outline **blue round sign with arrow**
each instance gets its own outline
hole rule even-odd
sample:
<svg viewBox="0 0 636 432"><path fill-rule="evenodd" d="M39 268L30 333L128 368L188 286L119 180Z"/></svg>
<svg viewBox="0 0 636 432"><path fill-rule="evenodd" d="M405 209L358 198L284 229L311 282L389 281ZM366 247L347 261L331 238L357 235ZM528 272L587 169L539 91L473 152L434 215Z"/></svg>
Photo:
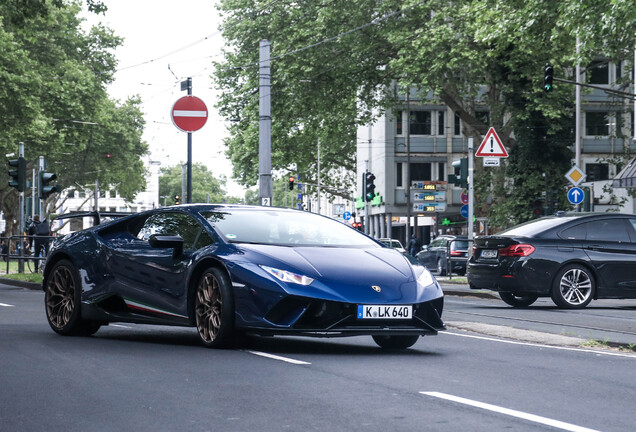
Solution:
<svg viewBox="0 0 636 432"><path fill-rule="evenodd" d="M567 197L570 203L573 204L577 205L583 202L584 198L584 192L581 188L577 187L572 187L574 188L569 189L567 193Z"/></svg>

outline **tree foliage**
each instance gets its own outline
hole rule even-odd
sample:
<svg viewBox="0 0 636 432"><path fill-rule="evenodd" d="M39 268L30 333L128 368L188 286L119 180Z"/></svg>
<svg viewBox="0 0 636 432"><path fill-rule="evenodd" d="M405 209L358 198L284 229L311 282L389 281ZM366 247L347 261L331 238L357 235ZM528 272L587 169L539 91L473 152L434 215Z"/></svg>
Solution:
<svg viewBox="0 0 636 432"><path fill-rule="evenodd" d="M215 78L222 95L218 106L224 116L235 121L226 142L236 178L245 185L256 184L258 152L258 40L269 39L272 45L272 169L289 170L293 164L316 182L316 141L321 138L323 145L322 175L340 186L355 183L356 129L377 113L396 104L395 83L418 88L424 94L430 91L462 118L465 134L473 135L478 143L491 125L495 127L512 157L501 177L513 178L512 185L528 187L531 196L545 189L544 173L555 182L569 164L572 131L573 86L559 83L551 94L542 92L543 67L548 60L554 65L556 75L563 78L578 61L584 66L600 54L612 60L633 57L636 10L629 2L618 0L508 0L408 1L392 0L300 0L221 0L219 8L224 18L222 29L227 42L224 61L218 63ZM501 226L527 218L529 209L519 201L512 210L506 206L481 207L481 211L489 211ZM497 190L501 203L517 196L503 181L490 182L492 175L484 175L478 199L482 203ZM490 113L489 125L475 112L478 106L486 107ZM580 55L576 57L576 36L580 38ZM345 179L332 174L344 170Z"/></svg>
<svg viewBox="0 0 636 432"><path fill-rule="evenodd" d="M123 42L109 28L99 25L85 31L79 16L82 5L78 0L8 0L0 4L0 74L3 84L0 88L0 149L5 153L17 153L18 143L24 142L29 176L32 168L37 168L38 156L45 156L47 171L56 173L60 186L94 184L96 180L102 185L113 185L123 197L131 199L145 187L144 168L140 158L148 149L141 139L144 124L139 100L135 98L122 102L109 99L105 86L112 81L116 66L113 50ZM10 223L17 211L17 193L4 184L0 189L0 205ZM87 0L89 9L97 13L105 11L102 1Z"/></svg>
<svg viewBox="0 0 636 432"><path fill-rule="evenodd" d="M196 163L192 165L192 203L219 203L223 202L234 203L238 203L242 201L239 197L228 197L225 188L228 180L222 175L218 178L214 177L213 173L204 165L200 163ZM171 167L162 167L160 171L159 182L159 193L161 198L160 202L169 205L175 204L175 196L179 196L180 202L185 203L187 198L182 195L182 186L183 172L181 164Z"/></svg>

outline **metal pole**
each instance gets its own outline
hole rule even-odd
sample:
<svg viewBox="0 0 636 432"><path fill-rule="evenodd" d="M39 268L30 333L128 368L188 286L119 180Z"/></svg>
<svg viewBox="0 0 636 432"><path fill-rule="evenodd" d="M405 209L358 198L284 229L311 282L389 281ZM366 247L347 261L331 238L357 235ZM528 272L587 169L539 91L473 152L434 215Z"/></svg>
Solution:
<svg viewBox="0 0 636 432"><path fill-rule="evenodd" d="M365 160L365 171L362 179L363 183L362 188L363 192L364 214L364 233L368 235L369 233L369 208L368 203L366 200L366 175L369 170L369 160Z"/></svg>
<svg viewBox="0 0 636 432"><path fill-rule="evenodd" d="M18 238L19 245L19 255L21 258L24 254L24 239L22 236L24 232L25 216L25 195L24 191L19 192L19 240ZM18 273L24 273L24 260L20 259L18 261ZM24 158L24 143L20 141L19 146L19 158Z"/></svg>
<svg viewBox="0 0 636 432"><path fill-rule="evenodd" d="M406 213L405 238L405 245L409 245L410 237L411 201L410 196L410 123L410 86L408 87L406 97L406 138L405 140L407 156L406 170Z"/></svg>
<svg viewBox="0 0 636 432"><path fill-rule="evenodd" d="M182 178L181 197L181 201L182 203L185 196L186 196L187 182L187 164L182 164Z"/></svg>
<svg viewBox="0 0 636 432"><path fill-rule="evenodd" d="M188 132L187 135L187 192L186 203L192 203L192 132ZM190 96L192 95L192 78L188 76L187 83L187 95Z"/></svg>
<svg viewBox="0 0 636 432"><path fill-rule="evenodd" d="M38 204L38 208L37 215L38 213L42 218L43 214L44 214L43 209L44 200L39 200L41 199L36 200L34 195L34 197L32 201L32 214L36 214L35 211L35 207L37 201ZM45 163L44 158L45 157L41 156L39 158L39 164L38 166L39 172L43 171L44 171L45 167ZM38 189L43 188L43 184L38 184ZM44 195L43 190L40 191L43 197ZM38 174L38 179L39 177L39 173ZM38 199L39 195L38 193Z"/></svg>
<svg viewBox="0 0 636 432"><path fill-rule="evenodd" d="M474 174L473 151L474 150L473 143L473 138L471 135L468 139L468 192L469 196L468 211L468 233L467 233L469 245L469 250L473 250L470 246L473 239L473 231L474 197Z"/></svg>
<svg viewBox="0 0 636 432"><path fill-rule="evenodd" d="M260 205L264 205L271 206L272 190L271 155L271 103L270 82L271 78L270 63L270 49L271 45L269 40L261 40L259 44L259 195Z"/></svg>
<svg viewBox="0 0 636 432"><path fill-rule="evenodd" d="M98 203L99 193L99 186L97 178L95 181L94 200L94 211L97 212L99 211Z"/></svg>
<svg viewBox="0 0 636 432"><path fill-rule="evenodd" d="M317 213L320 214L321 212L321 163L320 165L321 153L320 155L321 145L320 138L318 138L317 149L317 195L318 199L317 204Z"/></svg>
<svg viewBox="0 0 636 432"><path fill-rule="evenodd" d="M575 83L577 83L575 90L575 153L575 166L581 168L581 117L581 86L579 85L581 83L580 70L580 63L577 59ZM576 53L578 58L580 51L580 42L577 36L576 45Z"/></svg>

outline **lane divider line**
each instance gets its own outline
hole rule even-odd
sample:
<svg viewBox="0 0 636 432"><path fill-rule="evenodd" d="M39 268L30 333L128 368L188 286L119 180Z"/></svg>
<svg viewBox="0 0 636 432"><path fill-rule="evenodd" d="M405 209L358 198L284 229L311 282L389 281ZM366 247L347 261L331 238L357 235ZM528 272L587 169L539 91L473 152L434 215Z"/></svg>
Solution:
<svg viewBox="0 0 636 432"><path fill-rule="evenodd" d="M310 365L311 363L303 361L293 359L276 355L257 351L249 351L249 350L245 352L247 352L255 355L264 357L293 364L300 365Z"/></svg>
<svg viewBox="0 0 636 432"><path fill-rule="evenodd" d="M591 429L556 420L540 416L506 408L456 396L438 392L418 392L421 394L479 408L518 418L572 432L600 432L597 430Z"/></svg>
<svg viewBox="0 0 636 432"><path fill-rule="evenodd" d="M14 305L8 304L0 303L0 306L5 307L15 307Z"/></svg>
<svg viewBox="0 0 636 432"><path fill-rule="evenodd" d="M559 350L579 352L590 353L598 355L602 355L620 357L624 357L636 359L636 355L628 353L609 352L605 351L581 348L559 346L517 341L501 339L483 336L463 334L446 331L438 333L448 335L491 341L510 344L529 346Z"/></svg>

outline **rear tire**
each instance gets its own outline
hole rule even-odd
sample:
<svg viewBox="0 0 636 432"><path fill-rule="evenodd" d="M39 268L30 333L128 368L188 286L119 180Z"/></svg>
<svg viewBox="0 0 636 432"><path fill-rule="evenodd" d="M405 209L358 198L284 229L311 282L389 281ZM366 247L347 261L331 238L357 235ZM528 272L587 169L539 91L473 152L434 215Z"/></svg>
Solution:
<svg viewBox="0 0 636 432"><path fill-rule="evenodd" d="M98 331L101 326L98 322L81 319L81 283L78 272L74 265L68 260L61 260L54 265L49 274L45 284L45 306L47 319L52 329L57 333L63 335L81 335L86 336L91 335Z"/></svg>
<svg viewBox="0 0 636 432"><path fill-rule="evenodd" d="M559 308L576 309L585 308L593 298L595 290L595 280L590 270L583 266L576 264L566 266L559 271L555 279L551 294L554 302Z"/></svg>
<svg viewBox="0 0 636 432"><path fill-rule="evenodd" d="M390 336L374 335L373 338L377 345L384 349L406 349L410 347L416 343L419 338L419 335L411 336Z"/></svg>
<svg viewBox="0 0 636 432"><path fill-rule="evenodd" d="M506 292L500 292L499 294L502 300L509 305L515 307L525 307L529 306L535 302L539 297L535 295L516 295L512 293Z"/></svg>
<svg viewBox="0 0 636 432"><path fill-rule="evenodd" d="M436 264L437 270L438 275L442 276L447 274L445 273L447 273L442 261L442 259L438 259Z"/></svg>

